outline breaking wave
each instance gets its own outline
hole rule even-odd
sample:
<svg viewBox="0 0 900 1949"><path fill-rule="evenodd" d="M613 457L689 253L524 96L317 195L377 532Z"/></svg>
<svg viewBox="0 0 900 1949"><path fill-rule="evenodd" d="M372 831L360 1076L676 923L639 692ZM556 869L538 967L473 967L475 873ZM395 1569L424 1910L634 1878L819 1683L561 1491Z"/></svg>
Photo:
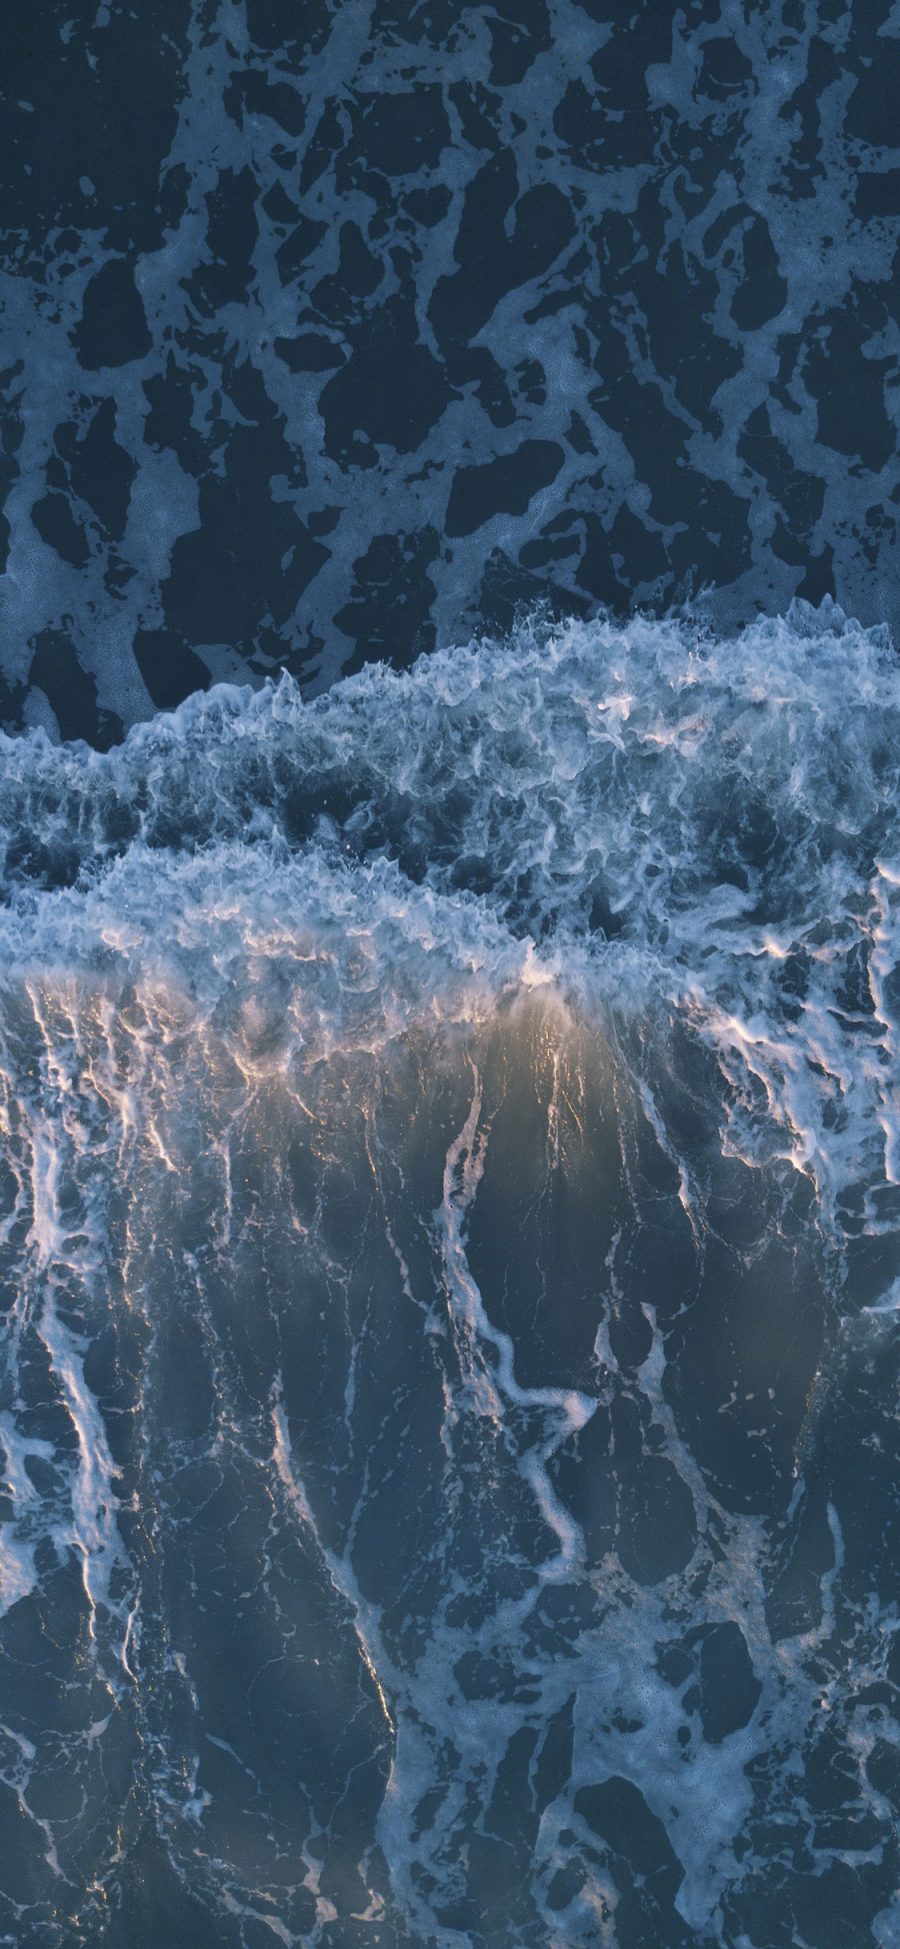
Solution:
<svg viewBox="0 0 900 1949"><path fill-rule="evenodd" d="M892 1943L895 1838L887 1781L900 1733L892 1712L896 1632L894 1317L899 1306L900 672L885 633L800 605L722 642L687 621L523 626L394 673L375 665L309 704L288 679L260 693L219 686L102 754L33 735L2 746L0 972L2 1302L7 1312L0 1417L6 1472L0 1577L0 1773L15 1865L0 1872L0 1941L54 1945L154 1941L173 1928L194 1944L764 1944L773 1889L815 1943L818 1913L848 1912Z"/></svg>

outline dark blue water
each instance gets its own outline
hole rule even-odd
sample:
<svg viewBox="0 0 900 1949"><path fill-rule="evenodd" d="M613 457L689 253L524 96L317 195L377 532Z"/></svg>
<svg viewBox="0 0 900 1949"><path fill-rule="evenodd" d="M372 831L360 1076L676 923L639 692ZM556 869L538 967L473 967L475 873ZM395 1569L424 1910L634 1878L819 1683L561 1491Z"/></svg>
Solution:
<svg viewBox="0 0 900 1949"><path fill-rule="evenodd" d="M2 717L101 743L212 680L290 672L317 689L371 659L400 664L546 599L559 614L625 613L700 598L719 628L830 594L865 623L897 620L897 284L900 34L889 0L603 5L590 0L505 0L497 7L320 0L152 0L73 13L64 0L5 10L2 26L3 316Z"/></svg>
<svg viewBox="0 0 900 1949"><path fill-rule="evenodd" d="M900 1304L900 717L895 550L900 15L879 6L611 8L514 0L492 9L175 2L75 19L54 4L3 21L3 542L0 747L0 1944L24 1949L850 1949L900 1946L900 1543L896 1326Z"/></svg>

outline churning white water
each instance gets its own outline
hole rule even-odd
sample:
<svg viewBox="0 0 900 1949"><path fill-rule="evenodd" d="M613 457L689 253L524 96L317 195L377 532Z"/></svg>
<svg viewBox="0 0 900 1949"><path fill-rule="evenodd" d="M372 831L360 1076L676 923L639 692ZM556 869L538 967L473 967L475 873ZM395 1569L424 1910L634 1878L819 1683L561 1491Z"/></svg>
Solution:
<svg viewBox="0 0 900 1949"><path fill-rule="evenodd" d="M11 1944L590 1945L771 1947L767 1902L813 1935L823 1915L869 1917L876 1941L894 1942L897 1605L895 1317L900 1301L900 1121L898 1117L900 672L881 633L803 606L720 643L687 622L533 626L390 673L377 666L306 705L289 680L258 694L220 687L103 755L34 735L2 747L3 907L0 917L3 1526L0 1544L0 1941Z"/></svg>

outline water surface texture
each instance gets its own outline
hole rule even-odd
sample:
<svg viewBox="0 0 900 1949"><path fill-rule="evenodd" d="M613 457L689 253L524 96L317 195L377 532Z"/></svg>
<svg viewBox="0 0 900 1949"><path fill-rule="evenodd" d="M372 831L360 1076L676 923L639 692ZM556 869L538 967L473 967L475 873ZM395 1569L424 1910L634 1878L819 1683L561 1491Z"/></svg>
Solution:
<svg viewBox="0 0 900 1949"><path fill-rule="evenodd" d="M499 0L496 6L385 0L145 0L72 9L68 0L3 8L0 139L3 188L0 517L0 718L102 743L215 679L256 680L284 668L315 689L373 658L403 665L545 597L561 615L660 608L700 596L720 629L829 594L866 623L897 621L897 453L900 11L887 0L691 0L681 7L654 0Z"/></svg>
<svg viewBox="0 0 900 1949"><path fill-rule="evenodd" d="M900 1949L900 1488L896 1345L900 1309L900 698L898 568L900 4L833 0L495 0L133 0L6 5L0 49L0 1949Z"/></svg>
<svg viewBox="0 0 900 1949"><path fill-rule="evenodd" d="M435 654L404 675L373 667L304 704L291 677L264 691L217 688L103 755L31 734L2 748L0 823L6 846L0 940L3 1525L0 1642L0 1941L14 1949L262 1949L270 1943L325 1949L780 1949L896 1945L900 1650L896 1322L900 1296L898 1052L900 674L884 636L803 608L724 643L684 623L578 624Z"/></svg>

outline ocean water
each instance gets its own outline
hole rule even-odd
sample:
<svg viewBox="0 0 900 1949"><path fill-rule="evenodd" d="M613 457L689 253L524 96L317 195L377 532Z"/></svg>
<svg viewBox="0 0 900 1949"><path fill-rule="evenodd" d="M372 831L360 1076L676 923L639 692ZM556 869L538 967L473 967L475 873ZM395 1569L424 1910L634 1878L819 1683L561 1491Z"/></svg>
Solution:
<svg viewBox="0 0 900 1949"><path fill-rule="evenodd" d="M283 669L319 691L368 661L410 662L547 599L558 614L632 613L701 599L719 631L831 594L849 613L900 632L898 381L900 353L900 9L890 0L494 0L487 8L447 0L109 0L25 0L0 10L0 414L0 723L105 743L213 681L259 682Z"/></svg>
<svg viewBox="0 0 900 1949"><path fill-rule="evenodd" d="M216 686L103 753L32 731L2 748L0 967L0 1450L0 1941L11 1949L266 1949L468 1949L897 1948L900 1637L896 1365L900 1283L900 841L900 670L886 633L803 603L724 642L689 617L554 623L543 616L393 671L373 665L309 702L288 675L263 689Z"/></svg>

